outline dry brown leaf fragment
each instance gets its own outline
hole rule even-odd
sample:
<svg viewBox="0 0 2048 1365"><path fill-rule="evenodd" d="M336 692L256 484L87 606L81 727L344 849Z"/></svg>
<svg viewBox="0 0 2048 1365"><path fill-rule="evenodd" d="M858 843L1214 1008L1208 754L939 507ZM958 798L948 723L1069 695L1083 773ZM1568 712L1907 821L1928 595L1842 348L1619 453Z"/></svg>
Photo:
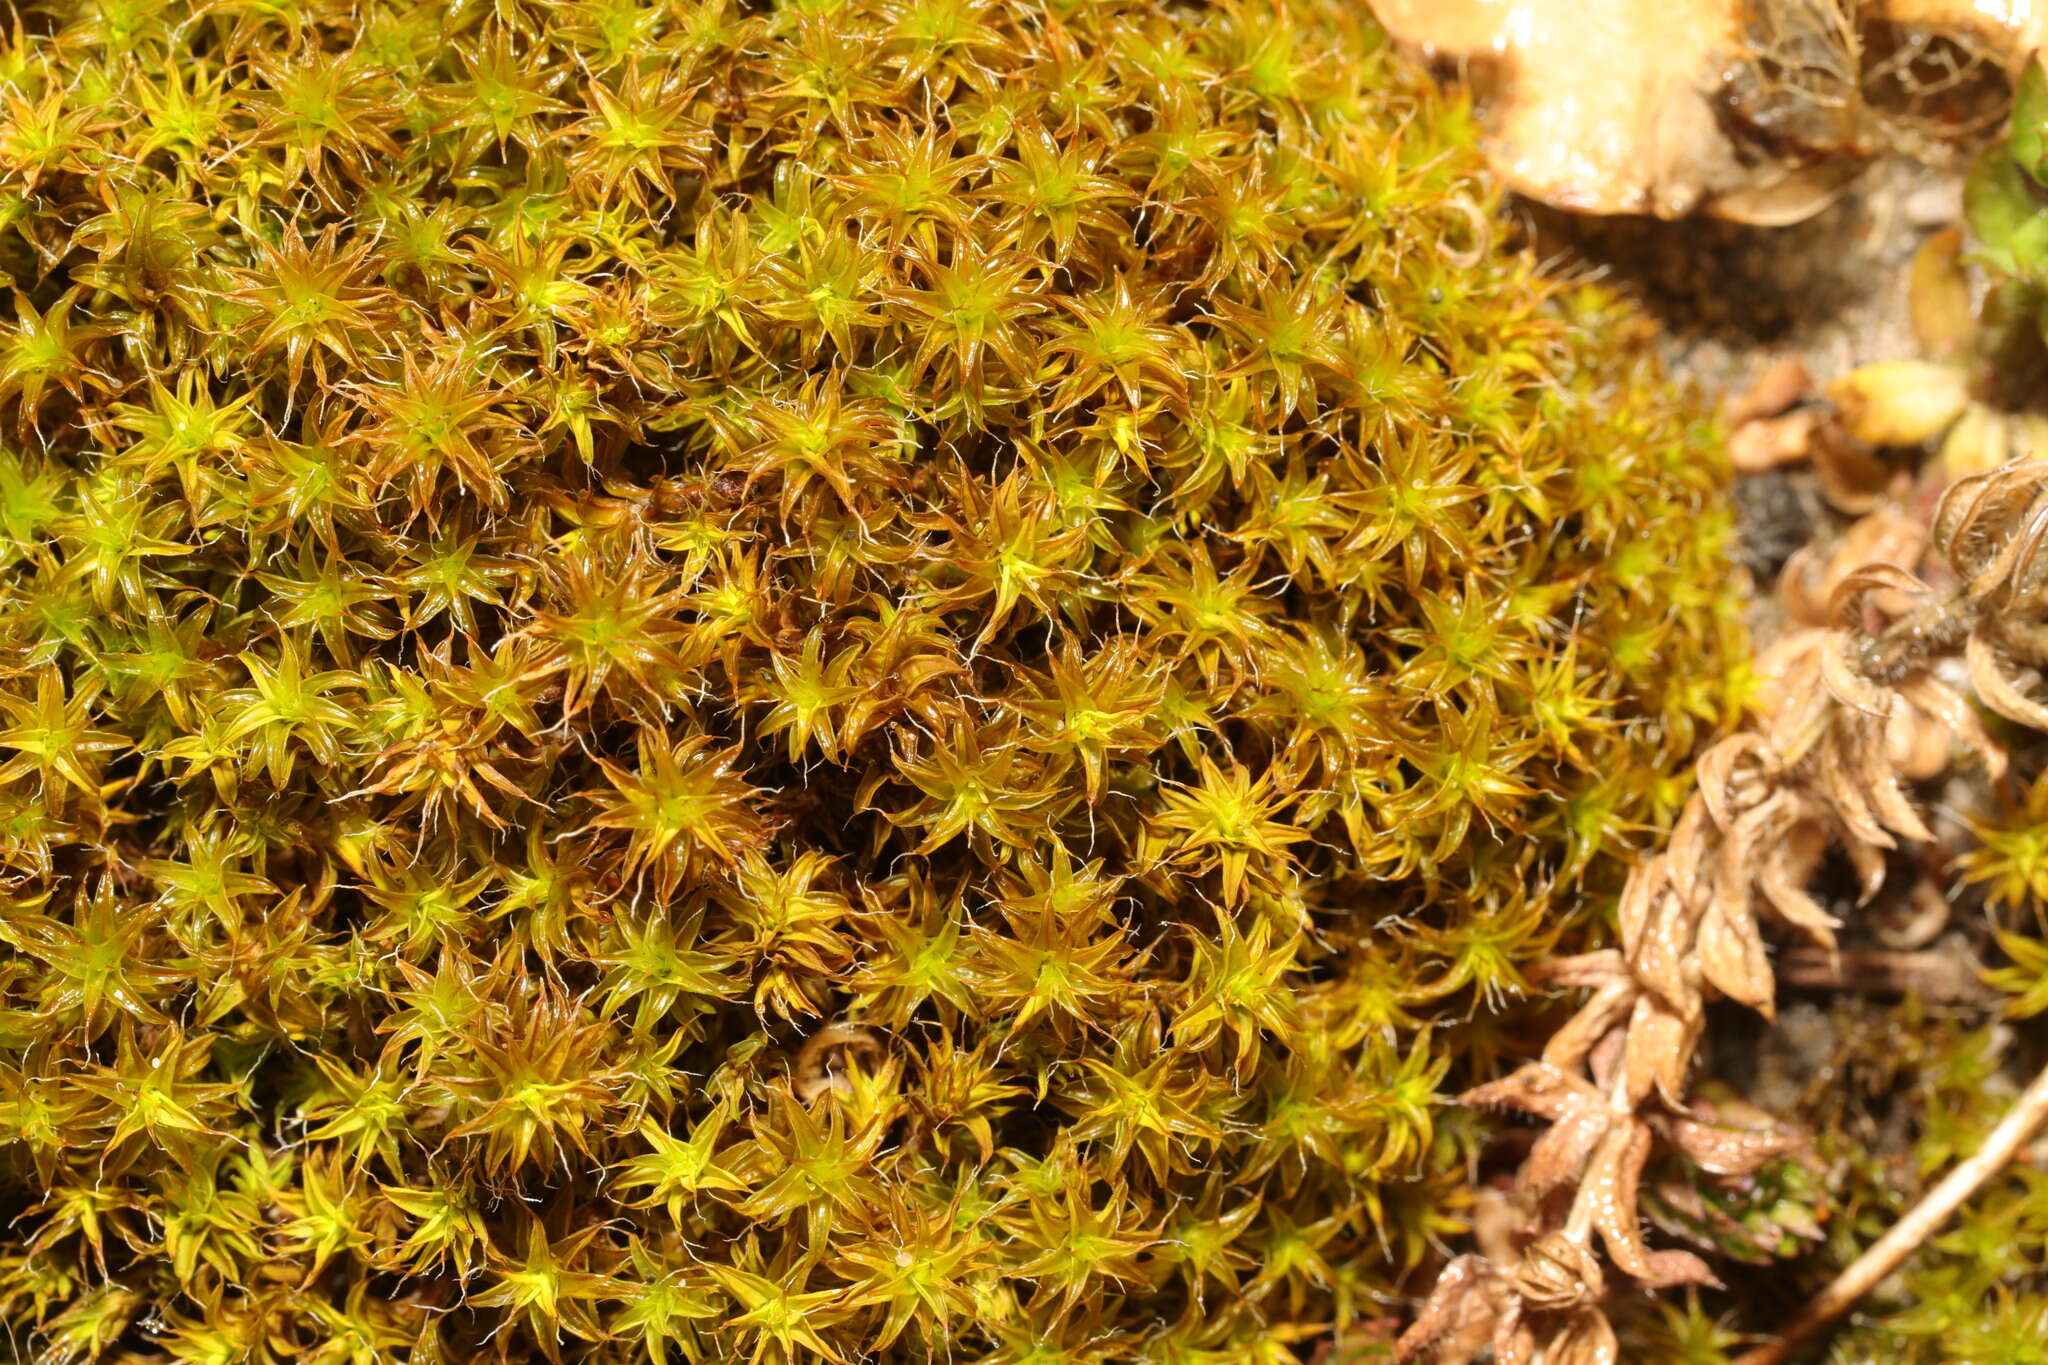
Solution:
<svg viewBox="0 0 2048 1365"><path fill-rule="evenodd" d="M1908 272L1908 303L1912 329L1923 353L1934 360L1951 360L1968 354L1975 344L1978 331L1977 311L1969 278L1962 265L1964 238L1960 227L1949 227L1932 235L1915 253Z"/></svg>
<svg viewBox="0 0 2048 1365"><path fill-rule="evenodd" d="M1794 632L1773 643L1756 657L1756 670L1760 683L1755 705L1764 737L1781 766L1795 766L1826 738L1834 723L1836 706L1820 679L1819 648L1822 633L1811 630Z"/></svg>
<svg viewBox="0 0 2048 1365"><path fill-rule="evenodd" d="M1730 432L1726 447L1733 468L1739 473L1758 473L1806 459L1812 447L1815 432L1822 415L1818 409L1801 408L1777 417L1752 419Z"/></svg>
<svg viewBox="0 0 2048 1365"><path fill-rule="evenodd" d="M1777 357L1766 365L1746 388L1726 402L1723 409L1723 420L1733 429L1761 419L1774 418L1784 413L1805 396L1811 386L1811 377L1802 357L1794 354Z"/></svg>
<svg viewBox="0 0 2048 1365"><path fill-rule="evenodd" d="M1682 898L1694 895L1702 879L1705 856L1711 841L1711 822L1703 802L1689 800L1672 832L1670 844L1664 856L1668 864L1668 879L1670 890Z"/></svg>
<svg viewBox="0 0 2048 1365"><path fill-rule="evenodd" d="M1873 445L1915 446L1944 432L1964 411L1971 401L1966 373L1954 365L1917 359L1880 362L1863 365L1829 385L1827 393L1850 436Z"/></svg>
<svg viewBox="0 0 2048 1365"><path fill-rule="evenodd" d="M1808 459L1818 479L1820 490L1827 504L1847 516L1861 516L1878 508L1901 481L1899 472L1875 453L1871 447L1851 437L1838 420L1831 417L1816 427Z"/></svg>
<svg viewBox="0 0 2048 1365"><path fill-rule="evenodd" d="M1562 988L1599 988L1627 978L1626 960L1618 950L1602 949L1579 954L1539 960L1525 969L1525 977L1534 985Z"/></svg>
<svg viewBox="0 0 2048 1365"><path fill-rule="evenodd" d="M1859 885L1858 907L1868 905L1883 887L1888 867L1885 850L1852 838L1840 845L1849 859Z"/></svg>
<svg viewBox="0 0 2048 1365"><path fill-rule="evenodd" d="M1651 1187L1656 1203L1663 1211L1674 1214L1689 1223L1706 1223L1712 1219L1714 1212L1693 1180L1681 1177L1667 1177L1655 1182Z"/></svg>
<svg viewBox="0 0 2048 1365"><path fill-rule="evenodd" d="M1615 1092L1617 1080L1625 1063L1628 1040L1628 1028L1622 1026L1610 1030L1602 1036L1587 1058L1586 1064L1597 1086L1604 1092L1611 1094Z"/></svg>
<svg viewBox="0 0 2048 1365"><path fill-rule="evenodd" d="M1826 605L1828 620L1847 626L1859 625L1861 613L1868 607L1895 617L1929 596L1927 586L1914 574L1926 552L1929 537L1925 525L1896 507L1882 507L1860 518L1844 534L1830 554L1821 580L1821 596Z"/></svg>
<svg viewBox="0 0 2048 1365"><path fill-rule="evenodd" d="M1638 955L1642 939L1657 905L1668 885L1671 865L1669 855L1657 854L1646 857L1632 868L1617 908L1617 917L1624 953L1631 961ZM1688 815L1699 809L1698 805L1688 805ZM1686 821L1681 819L1680 830L1686 828Z"/></svg>
<svg viewBox="0 0 2048 1365"><path fill-rule="evenodd" d="M1485 1259L1496 1266L1513 1262L1519 1255L1519 1245L1524 1240L1529 1211L1510 1189L1490 1182L1474 1189L1469 1215L1473 1239Z"/></svg>
<svg viewBox="0 0 2048 1365"><path fill-rule="evenodd" d="M1513 1314L1504 1316L1496 1326L1492 1345L1494 1365L1529 1365L1535 1360L1537 1347L1533 1331L1517 1310Z"/></svg>
<svg viewBox="0 0 2048 1365"><path fill-rule="evenodd" d="M1710 1266L1698 1255L1679 1249L1650 1251L1646 1259L1650 1273L1639 1278L1643 1287L1651 1290L1691 1286L1722 1290L1726 1286L1714 1275Z"/></svg>

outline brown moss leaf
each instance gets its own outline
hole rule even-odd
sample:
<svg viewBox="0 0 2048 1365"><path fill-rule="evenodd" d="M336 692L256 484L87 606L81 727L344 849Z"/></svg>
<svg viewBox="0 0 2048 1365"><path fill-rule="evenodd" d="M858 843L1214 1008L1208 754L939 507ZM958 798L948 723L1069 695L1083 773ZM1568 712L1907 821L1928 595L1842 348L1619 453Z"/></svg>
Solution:
<svg viewBox="0 0 2048 1365"><path fill-rule="evenodd" d="M1911 679L1900 685L1900 693L1924 712L1939 719L1955 737L1976 754L1985 767L1987 777L1994 783L2003 777L2008 761L2004 749L1991 739L1968 703L1953 689L1930 676Z"/></svg>
<svg viewBox="0 0 2048 1365"><path fill-rule="evenodd" d="M1587 1310L1573 1316L1551 1346L1546 1358L1558 1365L1613 1365L1618 1356L1618 1343L1614 1330L1604 1315L1597 1310Z"/></svg>
<svg viewBox="0 0 2048 1365"><path fill-rule="evenodd" d="M1702 920L1697 940L1700 968L1704 977L1726 996L1771 1018L1774 1007L1774 979L1753 917L1746 908L1731 913L1717 902Z"/></svg>
<svg viewBox="0 0 2048 1365"><path fill-rule="evenodd" d="M1591 1220L1611 1261L1625 1273L1642 1280L1654 1280L1660 1273L1643 1241L1638 1213L1638 1199L1642 1172L1652 1149L1652 1135L1644 1121L1631 1119L1611 1130L1592 1160L1580 1198L1590 1211Z"/></svg>
<svg viewBox="0 0 2048 1365"><path fill-rule="evenodd" d="M1410 1328L1396 1341L1395 1358L1404 1362L1427 1350L1448 1365L1471 1360L1502 1336L1501 1327L1517 1316L1514 1291L1485 1258L1468 1255L1455 1258L1445 1268ZM1496 1345L1496 1361L1502 1357Z"/></svg>
<svg viewBox="0 0 2048 1365"><path fill-rule="evenodd" d="M1827 912L1804 888L1819 862L1824 845L1817 829L1809 824L1794 829L1788 838L1776 842L1763 859L1755 879L1779 917L1830 952L1835 950L1835 931L1841 927L1841 921Z"/></svg>
<svg viewBox="0 0 2048 1365"><path fill-rule="evenodd" d="M1642 1285L1649 1289L1674 1288L1689 1285L1718 1289L1726 1288L1703 1259L1693 1253L1677 1249L1650 1251L1646 1258L1649 1273L1639 1278Z"/></svg>
<svg viewBox="0 0 2048 1365"><path fill-rule="evenodd" d="M1599 989L1563 1027L1547 1042L1541 1057L1545 1064L1562 1069L1578 1067L1585 1062L1608 1032L1626 1021L1642 991L1632 976L1623 976Z"/></svg>
<svg viewBox="0 0 2048 1365"><path fill-rule="evenodd" d="M1992 644L1981 630L1972 632L1967 641L1965 656L1971 682L1985 705L2004 718L2035 729L2048 729L2048 707L2024 695L2007 675Z"/></svg>
<svg viewBox="0 0 2048 1365"><path fill-rule="evenodd" d="M1660 1126L1664 1136L1693 1164L1714 1175L1741 1176L1752 1174L1768 1162L1804 1146L1809 1140L1803 1133L1787 1128L1748 1128L1702 1116L1681 1115L1669 1117Z"/></svg>
<svg viewBox="0 0 2048 1365"><path fill-rule="evenodd" d="M1819 645L1820 678L1831 695L1843 705L1880 721L1888 718L1893 693L1861 676L1846 656L1851 639L1846 632L1830 631L1823 636Z"/></svg>
<svg viewBox="0 0 2048 1365"><path fill-rule="evenodd" d="M1538 1198L1577 1175L1606 1134L1614 1119L1613 1111L1601 1100L1580 1105L1553 1124L1532 1146L1518 1176L1519 1187L1530 1197Z"/></svg>
<svg viewBox="0 0 2048 1365"><path fill-rule="evenodd" d="M1892 762L1889 741L1890 726L1862 726L1858 732L1860 755L1858 769L1867 779L1871 801L1879 817L1887 827L1908 839L1923 843L1933 843L1935 835L1901 787L1898 773Z"/></svg>
<svg viewBox="0 0 2048 1365"><path fill-rule="evenodd" d="M1749 793L1743 788L1756 784L1748 783L1738 788L1738 768L1748 759L1752 772L1759 769L1766 780L1775 772L1774 757L1760 735L1744 732L1718 742L1701 757L1696 768L1700 794L1716 826L1725 832L1731 829L1739 813L1737 801ZM1741 804L1745 809L1750 803L1744 799Z"/></svg>
<svg viewBox="0 0 2048 1365"><path fill-rule="evenodd" d="M1582 1236L1562 1231L1545 1234L1529 1247L1514 1272L1514 1286L1526 1302L1539 1310L1563 1312L1588 1305L1604 1296L1606 1289L1605 1275L1598 1257ZM1629 1147L1630 1131L1613 1132L1601 1146L1601 1168L1589 1176L1589 1183L1607 1178L1603 1173L1614 1164L1609 1154Z"/></svg>
<svg viewBox="0 0 2048 1365"><path fill-rule="evenodd" d="M1669 1103L1676 1105L1683 1092L1685 1076L1703 1023L1704 1012L1696 1009L1688 1015L1677 1013L1655 996L1645 995L1637 1001L1626 1036L1624 1065L1627 1076L1626 1098L1631 1105L1640 1105L1655 1090Z"/></svg>
<svg viewBox="0 0 2048 1365"><path fill-rule="evenodd" d="M1700 1001L1697 985L1684 969L1692 948L1696 916L1676 894L1666 894L1654 904L1637 952L1631 959L1637 978L1646 988L1683 1014L1697 1011Z"/></svg>
<svg viewBox="0 0 2048 1365"><path fill-rule="evenodd" d="M1537 1062L1524 1065L1508 1076L1467 1090L1458 1097L1458 1102L1471 1107L1512 1109L1555 1122L1563 1119L1576 1110L1601 1101L1600 1093L1582 1078L1560 1068Z"/></svg>

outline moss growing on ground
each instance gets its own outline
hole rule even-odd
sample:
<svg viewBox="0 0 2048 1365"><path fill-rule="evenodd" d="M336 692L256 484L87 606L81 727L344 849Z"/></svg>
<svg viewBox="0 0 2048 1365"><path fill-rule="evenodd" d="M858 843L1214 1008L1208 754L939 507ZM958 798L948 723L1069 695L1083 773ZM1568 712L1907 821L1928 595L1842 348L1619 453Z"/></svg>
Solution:
<svg viewBox="0 0 2048 1365"><path fill-rule="evenodd" d="M1521 989L1518 964L1584 936L1636 831L1672 811L1685 756L1723 713L1732 658L1722 467L1618 305L1504 248L1465 112L1403 76L1353 5L813 0L789 4L107 3L31 13L0 58L0 263L14 279L0 350L0 1317L45 1360L1281 1361L1334 1323L1373 1319L1459 1215L1467 1143L1435 1092L1515 1044L1473 1008Z"/></svg>

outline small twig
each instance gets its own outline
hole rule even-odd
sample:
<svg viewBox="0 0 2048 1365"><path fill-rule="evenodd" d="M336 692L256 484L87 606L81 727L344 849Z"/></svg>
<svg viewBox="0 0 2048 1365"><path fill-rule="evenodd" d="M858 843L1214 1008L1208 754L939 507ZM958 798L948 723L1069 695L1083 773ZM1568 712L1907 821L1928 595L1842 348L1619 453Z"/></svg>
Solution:
<svg viewBox="0 0 2048 1365"><path fill-rule="evenodd" d="M2048 1067L2032 1080L1976 1153L1955 1167L1943 1180L1819 1294L1783 1329L1777 1339L1740 1357L1735 1365L1780 1365L1794 1349L1841 1314L1900 1265L1917 1247L1934 1234L1978 1188L2004 1167L2048 1118Z"/></svg>

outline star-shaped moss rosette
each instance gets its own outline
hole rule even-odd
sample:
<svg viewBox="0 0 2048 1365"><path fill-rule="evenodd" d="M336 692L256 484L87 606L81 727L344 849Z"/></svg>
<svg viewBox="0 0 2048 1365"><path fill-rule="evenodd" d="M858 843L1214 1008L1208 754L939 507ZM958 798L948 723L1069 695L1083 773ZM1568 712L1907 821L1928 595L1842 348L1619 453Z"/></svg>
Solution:
<svg viewBox="0 0 2048 1365"><path fill-rule="evenodd" d="M0 264L12 278L0 362L0 1318L46 1360L1106 1361L1273 1358L1408 1294L1462 1210L1473 1124L1442 1099L1494 1065L1480 1002L1514 997L1532 960L1583 948L1643 831L1681 805L1685 756L1727 719L1737 659L1721 461L1624 307L1505 248L1467 111L1404 73L1357 5L804 0L787 3L97 3L24 11L0 55Z"/></svg>

